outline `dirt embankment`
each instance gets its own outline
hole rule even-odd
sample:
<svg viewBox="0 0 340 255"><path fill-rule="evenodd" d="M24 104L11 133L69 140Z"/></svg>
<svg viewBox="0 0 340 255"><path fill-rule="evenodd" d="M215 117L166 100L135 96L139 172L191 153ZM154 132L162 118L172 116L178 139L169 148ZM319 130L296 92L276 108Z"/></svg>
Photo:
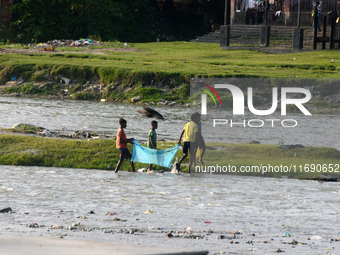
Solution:
<svg viewBox="0 0 340 255"><path fill-rule="evenodd" d="M151 74L133 74L129 77L116 75L120 77L112 79L111 74L114 70L109 69L100 71L83 66L64 66L40 68L24 67L15 67L17 70L10 70L13 67L0 69L0 95L13 96L38 97L56 99L95 100L152 105L167 105L171 106L177 104L188 106L189 104L190 91L189 82L180 76L176 77L157 77ZM319 86L313 86L309 88L312 94L312 98L307 105L311 113L340 113L340 90L338 85ZM44 50L44 47L28 47L23 49L11 48L0 48L0 54L64 54L68 53L79 54L107 55L111 52L131 52L144 51L139 49L131 47L114 47L97 49L85 48L69 47L69 49L54 48L54 50ZM272 94L271 90L261 89L256 94L257 100L264 109L270 108Z"/></svg>

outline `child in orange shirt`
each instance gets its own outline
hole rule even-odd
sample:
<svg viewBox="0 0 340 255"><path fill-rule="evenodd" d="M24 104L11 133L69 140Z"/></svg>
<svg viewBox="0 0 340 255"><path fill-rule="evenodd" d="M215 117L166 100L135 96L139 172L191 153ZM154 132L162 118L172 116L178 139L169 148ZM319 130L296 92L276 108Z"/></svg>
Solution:
<svg viewBox="0 0 340 255"><path fill-rule="evenodd" d="M135 168L133 163L131 160L131 154L127 148L127 143L131 143L132 144L134 139L133 138L127 139L124 130L127 126L127 122L125 119L121 118L119 121L120 127L117 133L116 142L116 148L120 149L120 157L117 165L114 172L116 173L118 172L120 167L123 162L124 158L130 159L130 164L132 168L132 171L135 172Z"/></svg>

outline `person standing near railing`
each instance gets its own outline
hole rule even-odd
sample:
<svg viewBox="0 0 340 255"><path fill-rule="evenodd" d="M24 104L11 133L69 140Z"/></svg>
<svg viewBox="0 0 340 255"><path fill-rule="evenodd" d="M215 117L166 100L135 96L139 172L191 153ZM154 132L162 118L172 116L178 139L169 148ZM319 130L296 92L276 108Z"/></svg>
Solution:
<svg viewBox="0 0 340 255"><path fill-rule="evenodd" d="M320 33L321 31L320 24L319 19L320 21L321 6L319 1L317 1L314 6L312 15L313 19L313 27L315 27L315 25Z"/></svg>
<svg viewBox="0 0 340 255"><path fill-rule="evenodd" d="M250 20L252 25L255 25L256 15L256 1L254 0L244 0L242 3L242 10L246 10L246 15L245 22L248 26L250 24Z"/></svg>

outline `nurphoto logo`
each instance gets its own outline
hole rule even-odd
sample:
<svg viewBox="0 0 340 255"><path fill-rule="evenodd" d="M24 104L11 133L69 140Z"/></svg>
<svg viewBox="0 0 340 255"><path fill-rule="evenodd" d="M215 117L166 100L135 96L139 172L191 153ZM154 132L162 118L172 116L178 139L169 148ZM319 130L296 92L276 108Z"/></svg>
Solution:
<svg viewBox="0 0 340 255"><path fill-rule="evenodd" d="M284 79L241 79L232 78L228 79L193 79L191 83L191 98L195 101L200 101L200 109L202 116L214 117L211 122L213 127L220 125L227 125L231 127L243 127L260 128L268 125L274 127L278 125L289 128L298 126L298 121L292 118L286 119L270 118L270 115L278 115L277 112L280 112L280 116L287 116L288 109L295 109L295 114L298 113L308 116L312 115L305 105L312 99L312 94L308 86L308 82L304 81L303 82ZM237 120L227 117L232 113L233 117L247 117L247 119ZM208 109L219 109L218 117L213 115L217 112ZM267 117L264 119L254 118L254 116ZM258 102L260 97L265 103Z"/></svg>
<svg viewBox="0 0 340 255"><path fill-rule="evenodd" d="M286 111L287 105L291 104L297 106L301 111L305 115L311 115L311 113L302 105L308 102L312 97L310 91L304 88L288 87L282 87L281 90L281 115L286 115ZM227 89L231 92L233 100L233 115L244 115L245 103L245 98L244 94L240 88L234 85L228 84L216 84L212 87L206 84L204 85L212 90L218 98L220 102L221 106L223 106L220 96L214 88L219 89ZM253 88L248 86L247 91L247 105L250 111L255 115L261 115L259 116L269 115L273 113L277 110L278 102L278 88L273 86L272 91L272 105L270 109L263 110L259 110L254 107L253 100ZM207 94L212 98L217 106L215 99L210 92L206 89L202 89L206 94L201 94L201 114L206 116L207 112ZM287 98L287 93L298 93L306 95L304 98Z"/></svg>

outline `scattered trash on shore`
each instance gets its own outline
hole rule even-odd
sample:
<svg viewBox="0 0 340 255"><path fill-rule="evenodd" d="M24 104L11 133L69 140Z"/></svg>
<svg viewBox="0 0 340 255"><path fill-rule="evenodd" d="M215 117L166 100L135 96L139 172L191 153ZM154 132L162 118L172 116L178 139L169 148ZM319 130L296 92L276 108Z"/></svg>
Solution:
<svg viewBox="0 0 340 255"><path fill-rule="evenodd" d="M88 131L77 131L69 132L64 130L64 129L60 131L52 131L44 127L40 127L32 124L26 123L15 123L17 124L13 125L11 129L16 131L17 132L40 135L40 136L45 137L70 138L68 139L85 139L96 140L100 139L113 138L111 135L105 134L97 134L96 132Z"/></svg>
<svg viewBox="0 0 340 255"><path fill-rule="evenodd" d="M27 224L27 227L30 228L40 228L44 227L44 225L32 222L32 223Z"/></svg>
<svg viewBox="0 0 340 255"><path fill-rule="evenodd" d="M59 40L55 39L44 43L40 43L35 45L30 44L29 46L34 47L46 47L50 46L59 47L80 47L94 45L102 45L102 42L98 41L94 41L90 39L71 40L64 40L66 39Z"/></svg>
<svg viewBox="0 0 340 255"><path fill-rule="evenodd" d="M291 234L287 232L284 234L284 237L291 237Z"/></svg>
<svg viewBox="0 0 340 255"><path fill-rule="evenodd" d="M105 215L112 216L117 214L118 213L110 212L106 212Z"/></svg>
<svg viewBox="0 0 340 255"><path fill-rule="evenodd" d="M266 244L287 245L285 249L279 247L271 252L280 253L288 252L288 246L294 247L298 246L313 245L315 241L323 242L324 238L322 236L316 235L310 237L306 237L307 242L302 242L294 239L286 242L282 240L274 240L272 237L269 241L254 232L244 234L243 230L225 231L227 232L216 231L209 229L195 229L190 226L184 228L171 226L171 228L156 227L154 226L146 228L142 227L130 227L124 228L127 223L121 223L125 225L111 225L101 227L93 225L93 223L88 224L79 221L75 222L69 222L70 225L67 227L63 224L56 224L50 225L45 229L50 233L57 232L53 235L56 237L63 238L70 235L69 232L92 232L99 231L105 234L118 235L116 234L131 235L138 235L142 236L153 235L159 235L163 240L172 239L210 240L208 239L212 237L218 242L233 246ZM44 225L35 222L31 222L26 225L28 228L37 229L45 227ZM13 211L10 207L0 210L0 212L7 213ZM118 214L108 210L104 215L111 216ZM328 238L329 242L339 242L340 239L336 238ZM124 220L117 218L113 218L113 221L120 222L125 222L130 220ZM259 247L249 248L249 251L260 251ZM290 238L291 236L290 232L285 232L284 237ZM89 218L87 216L78 216L78 218L85 220ZM90 214L89 219L90 217L96 213L94 211L90 211L86 214ZM151 209L144 212L145 214L154 213ZM211 223L210 221L203 221L204 224ZM29 212L23 212L22 215L27 215ZM59 210L60 213L64 214L64 210ZM220 254L225 254L225 252L221 250ZM9 227L4 230L10 230ZM134 219L135 221L140 219Z"/></svg>
<svg viewBox="0 0 340 255"><path fill-rule="evenodd" d="M50 230L59 229L64 229L64 226L60 225L53 225L47 228Z"/></svg>
<svg viewBox="0 0 340 255"><path fill-rule="evenodd" d="M147 214L154 213L154 211L150 210L148 210L143 213Z"/></svg>

